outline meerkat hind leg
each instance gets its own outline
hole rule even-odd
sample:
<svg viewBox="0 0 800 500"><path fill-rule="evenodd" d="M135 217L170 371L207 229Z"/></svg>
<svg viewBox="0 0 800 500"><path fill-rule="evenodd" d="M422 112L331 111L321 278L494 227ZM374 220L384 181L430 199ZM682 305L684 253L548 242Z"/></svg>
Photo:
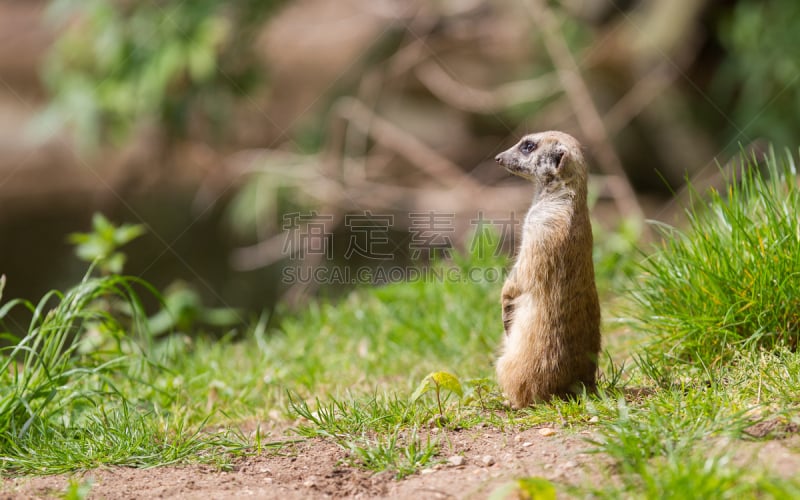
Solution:
<svg viewBox="0 0 800 500"><path fill-rule="evenodd" d="M509 323L504 343L503 352L498 360L496 369L499 383L502 389L514 408L521 408L529 405L537 399L536 389L539 383L536 379L535 369L538 362L536 355L535 336L531 334L530 328L533 323L533 318L529 317L533 310L530 303L531 297L527 295L519 296L513 304L514 314Z"/></svg>

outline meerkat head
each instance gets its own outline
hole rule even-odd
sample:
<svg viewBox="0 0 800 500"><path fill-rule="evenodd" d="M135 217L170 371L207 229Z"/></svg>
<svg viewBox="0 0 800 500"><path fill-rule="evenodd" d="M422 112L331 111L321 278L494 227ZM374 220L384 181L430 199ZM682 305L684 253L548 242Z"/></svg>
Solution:
<svg viewBox="0 0 800 500"><path fill-rule="evenodd" d="M514 146L496 156L495 160L511 173L529 180L536 184L539 192L556 192L564 189L579 190L585 189L587 172L584 159L578 141L570 135L556 131L549 131L526 135Z"/></svg>

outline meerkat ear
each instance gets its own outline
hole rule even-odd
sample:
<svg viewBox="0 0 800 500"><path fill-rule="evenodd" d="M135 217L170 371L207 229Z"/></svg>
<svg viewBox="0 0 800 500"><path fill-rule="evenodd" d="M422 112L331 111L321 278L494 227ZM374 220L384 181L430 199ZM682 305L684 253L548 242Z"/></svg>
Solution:
<svg viewBox="0 0 800 500"><path fill-rule="evenodd" d="M553 157L555 161L557 170L561 170L565 164L568 156L568 152L560 148L553 153Z"/></svg>

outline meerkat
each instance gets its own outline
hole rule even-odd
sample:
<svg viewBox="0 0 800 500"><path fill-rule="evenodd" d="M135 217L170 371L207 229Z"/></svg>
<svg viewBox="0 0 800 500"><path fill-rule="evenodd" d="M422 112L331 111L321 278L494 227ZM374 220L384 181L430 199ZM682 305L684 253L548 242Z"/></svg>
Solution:
<svg viewBox="0 0 800 500"><path fill-rule="evenodd" d="M587 167L578 141L570 135L555 130L525 136L516 145L497 156L496 161L511 173L531 181L534 186L533 202L525 217L518 256L502 288L501 301L504 330L503 345L496 367L499 383L512 407L519 408L538 402L581 392L582 388L591 391L595 390L597 362L600 347L600 313L592 256L593 237L587 202Z"/></svg>

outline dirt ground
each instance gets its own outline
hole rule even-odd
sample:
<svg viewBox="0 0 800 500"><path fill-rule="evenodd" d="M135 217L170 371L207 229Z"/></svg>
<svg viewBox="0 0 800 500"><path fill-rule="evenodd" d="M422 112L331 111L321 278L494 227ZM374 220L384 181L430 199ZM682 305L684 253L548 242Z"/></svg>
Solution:
<svg viewBox="0 0 800 500"><path fill-rule="evenodd" d="M308 440L237 461L231 472L222 472L207 466L164 467L151 469L111 468L94 470L72 476L82 481L93 480L90 497L111 499L144 498L217 499L244 497L292 499L297 498L471 498L484 498L498 486L512 479L530 476L539 476L563 483L579 484L596 474L601 457L586 453L591 445L584 440L587 435L565 435L557 429L554 435L542 436L550 431L534 428L519 433L485 428L466 431L448 431L446 438L441 438L441 456L446 462L401 480L388 473L375 474L344 464L345 452L335 444L321 440ZM55 498L64 493L70 476L61 475L45 477L4 478L1 498ZM463 465L454 465L447 460L457 455L464 458Z"/></svg>
<svg viewBox="0 0 800 500"><path fill-rule="evenodd" d="M237 461L231 471L223 472L208 466L165 467L149 469L105 468L69 476L4 478L1 499L58 498L63 494L70 478L93 481L89 498L122 499L135 498L222 499L244 497L287 500L299 498L485 498L498 487L511 480L531 476L543 477L563 485L597 484L608 479L611 469L605 456L589 453L591 446L585 438L592 436L588 431L575 435L556 429L554 434L540 427L518 432L485 428L466 431L448 431L440 452L445 462L399 481L390 473L375 474L344 464L345 452L334 444L321 440L308 440ZM761 442L737 442L737 461L762 464L778 476L793 477L800 471L800 435L795 434L786 439ZM463 464L455 465L448 459L457 455L464 458Z"/></svg>

